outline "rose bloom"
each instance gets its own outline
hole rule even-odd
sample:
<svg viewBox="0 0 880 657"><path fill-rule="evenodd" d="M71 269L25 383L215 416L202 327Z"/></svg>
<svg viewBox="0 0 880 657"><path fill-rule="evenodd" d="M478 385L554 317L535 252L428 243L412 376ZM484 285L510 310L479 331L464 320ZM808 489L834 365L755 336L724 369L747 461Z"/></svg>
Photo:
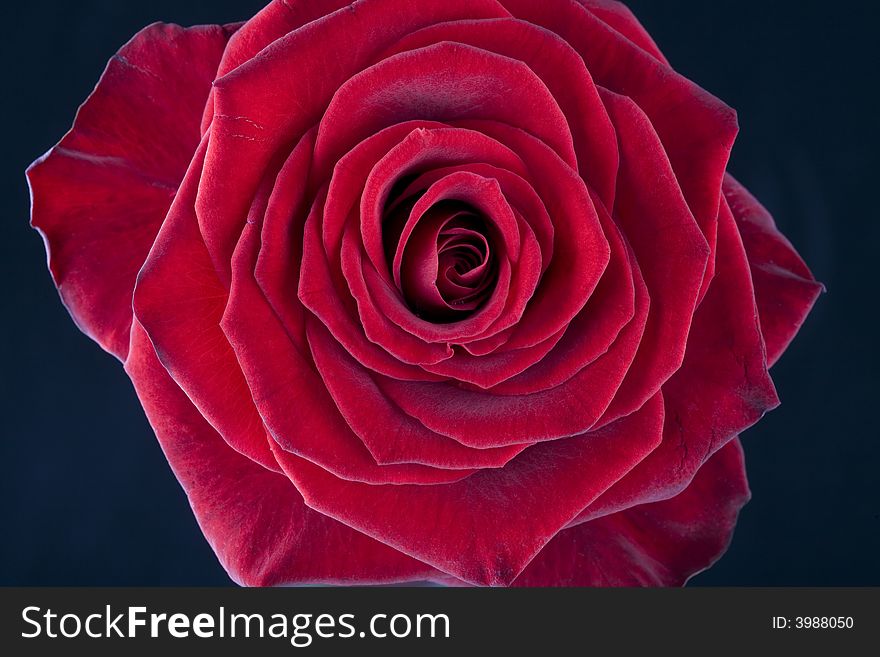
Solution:
<svg viewBox="0 0 880 657"><path fill-rule="evenodd" d="M714 562L728 546L739 510L749 497L738 434L779 403L768 370L795 335L821 288L763 207L725 171L738 126L734 110L674 71L626 6L607 0L279 0L243 24L183 27L154 23L116 53L64 139L29 168L33 225L43 234L60 296L80 329L122 362L206 537L232 579L242 584L439 582L447 584L539 586L679 585Z"/></svg>

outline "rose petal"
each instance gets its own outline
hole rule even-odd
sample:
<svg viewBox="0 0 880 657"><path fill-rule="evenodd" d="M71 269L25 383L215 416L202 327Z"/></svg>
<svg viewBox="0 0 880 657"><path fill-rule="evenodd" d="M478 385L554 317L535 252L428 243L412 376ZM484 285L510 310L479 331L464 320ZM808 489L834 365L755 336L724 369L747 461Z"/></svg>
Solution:
<svg viewBox="0 0 880 657"><path fill-rule="evenodd" d="M723 203L720 215L716 276L694 319L685 360L681 368L663 387L666 406L666 421L663 443L625 478L620 481L581 514L576 523L643 503L666 499L681 491L711 454L778 405L778 399L766 367L765 354L748 266L740 237L729 209Z"/></svg>
<svg viewBox="0 0 880 657"><path fill-rule="evenodd" d="M254 57L264 48L285 35L309 23L350 4L352 0L297 0L293 3L288 0L273 0L243 25L230 40L221 60L217 72L217 77L223 76ZM207 131L213 118L213 87L202 121L202 135Z"/></svg>
<svg viewBox="0 0 880 657"><path fill-rule="evenodd" d="M353 431L359 436L378 463L421 463L441 468L495 468L503 466L529 445L524 444L494 449L475 449L466 447L451 439L426 429L422 424L402 413L378 389L369 372L353 359L329 334L321 323L309 322L309 342L316 365L339 410Z"/></svg>
<svg viewBox="0 0 880 657"><path fill-rule="evenodd" d="M425 484L456 482L472 473L467 469L439 469L419 464L400 464L378 465L363 444L353 433L336 409L325 384L310 365L303 347L294 344L261 294L252 274L259 247L260 226L247 225L233 259L233 283L228 304L220 324L235 353L259 414L277 445L286 451L299 455L342 478L373 484L402 483ZM282 452L272 447L276 457Z"/></svg>
<svg viewBox="0 0 880 657"><path fill-rule="evenodd" d="M348 287L340 269L332 270L321 240L321 216L326 205L326 190L319 194L305 223L301 277L298 292L299 301L326 325L336 339L356 358L368 368L400 379L435 380L442 379L396 357L377 344L369 340L364 333L355 301L347 291ZM437 361L451 356L451 349L442 347L432 353ZM424 361L425 353L418 355Z"/></svg>
<svg viewBox="0 0 880 657"><path fill-rule="evenodd" d="M239 367L234 353L219 325L227 300L227 294L212 266L198 227L193 205L207 146L203 140L138 278L133 297L134 314L151 339L161 362L207 420L234 449L272 470L279 469L270 450L261 418L254 407L248 387Z"/></svg>
<svg viewBox="0 0 880 657"><path fill-rule="evenodd" d="M402 410L423 422L428 428L475 447L496 447L519 440L523 442L552 439L586 431L602 416L601 422L630 413L658 390L681 365L708 255L708 246L683 197L660 142L644 114L627 98L603 92L620 141L621 167L615 218L631 245L650 296L651 308L643 334L632 329L621 344L639 347L634 361L628 352L614 350L559 387L524 396L500 397L448 387L441 384L377 379L378 384ZM538 189L550 206L552 198L542 189ZM496 127L483 126L494 134L501 134ZM559 216L551 205L551 216Z"/></svg>
<svg viewBox="0 0 880 657"><path fill-rule="evenodd" d="M372 486L343 481L304 460L293 457L281 460L282 467L303 495L307 505L466 582L487 585L508 585L531 559L574 515L648 454L658 443L662 427L662 398L659 394L636 413L597 432L531 447L501 469L481 471L461 481L443 486Z"/></svg>
<svg viewBox="0 0 880 657"><path fill-rule="evenodd" d="M511 349L532 346L553 335L566 326L587 302L606 268L610 257L610 246L601 226L594 201L581 178L546 145L522 130L493 121L468 120L459 122L460 126L480 131L503 144L519 155L528 166L527 178L543 200L554 226L554 249L552 262L544 273L538 290L506 344Z"/></svg>
<svg viewBox="0 0 880 657"><path fill-rule="evenodd" d="M554 228L543 202L528 181L513 171L483 162L472 163L434 168L416 177L399 195L400 200L425 190L437 181L453 173L465 171L496 180L500 186L506 199L514 210L528 220L528 226L534 233L540 245L542 264L542 274L546 269L553 254ZM389 206L389 211L394 210L398 201ZM372 215L373 209L367 207L368 215ZM396 280L397 273L392 272Z"/></svg>
<svg viewBox="0 0 880 657"><path fill-rule="evenodd" d="M515 321L516 302L522 307L528 299L540 273L540 258L538 244L528 227L520 224L496 180L482 177L467 171L459 171L440 179L429 188L413 207L411 216L400 237L401 242L409 242L411 232L427 220L421 217L436 203L454 199L462 201L482 214L494 239L498 261L498 277L494 291L481 309L459 321L447 323L437 323L421 317L406 296L407 292L414 295L415 275L403 283L403 293L395 285L392 277L380 275L369 262L363 262L360 234L357 217L352 217L342 248L342 268L351 293L358 303L359 312L367 337L404 361L433 364L445 359L419 359L417 353L448 353L449 344L467 339L470 333L479 333L498 319L504 310L514 315L509 321ZM383 238L379 235L371 235L370 240L375 242Z"/></svg>
<svg viewBox="0 0 880 657"><path fill-rule="evenodd" d="M633 43L663 63L669 64L652 38L629 9L623 3L616 0L577 0L592 13Z"/></svg>
<svg viewBox="0 0 880 657"><path fill-rule="evenodd" d="M526 64L545 84L567 119L577 157L578 171L609 209L613 204L616 172L618 167L616 135L589 72L577 52L554 33L527 22L510 19L491 19L448 22L430 26L406 36L385 53L383 57L444 41L462 43L518 60Z"/></svg>
<svg viewBox="0 0 880 657"><path fill-rule="evenodd" d="M628 374L606 414L606 419L620 417L639 407L643 400L651 396L681 365L686 349L691 322L701 289L710 249L686 202L665 150L646 115L630 99L608 92L601 92L618 134L621 165L614 216L633 249L650 294L651 309L639 349Z"/></svg>
<svg viewBox="0 0 880 657"><path fill-rule="evenodd" d="M518 173L525 173L523 163L513 152L488 137L472 131L452 128L436 129L428 127L405 132L417 123L409 122L383 131L362 143L342 159L336 167L323 213L317 207L305 227L305 246L299 299L317 315L356 358L372 369L400 378L412 379L420 377L403 371L407 364L381 357L373 343L366 340L360 322L350 310L344 310L348 296L345 284L334 281L330 259L343 248L341 243L348 217L343 218L342 212L350 212L357 190L365 186L360 220L378 222L379 208L384 207L393 182L413 171L442 167L458 162L479 164L486 161ZM381 268L385 277L391 279L381 238L381 226L363 228L366 249L371 260ZM582 229L589 216L579 222L570 218L571 231L582 230L573 240L592 244L603 238ZM601 241L595 251L577 259L576 271L595 266L595 259L602 256ZM412 313L395 298L383 306L384 313L376 313L378 322L393 314L395 302L408 317ZM592 269L577 286L583 295L599 273ZM434 339L443 339L453 329L426 325L422 330L435 333ZM436 355L439 360L452 356L452 351ZM376 311L371 304L365 304L362 312ZM549 240L548 230L542 227L542 240ZM349 286L358 282L349 270ZM551 308L554 315L567 311L563 309ZM432 375L422 371L420 378L429 379ZM417 360L398 351L397 356ZM368 167L380 157L370 173ZM426 365L424 354L417 359Z"/></svg>
<svg viewBox="0 0 880 657"><path fill-rule="evenodd" d="M567 381L612 348L621 349L623 345L617 342L624 328L631 322L644 327L648 311L647 294L643 278L632 253L616 226L602 205L596 202L597 213L611 249L609 264L588 302L565 329L560 339L544 357L522 373L493 387L492 391L497 394L528 394L555 387ZM637 288L646 301L637 307ZM638 341L642 332L631 333L634 340Z"/></svg>
<svg viewBox="0 0 880 657"><path fill-rule="evenodd" d="M312 159L316 130L305 135L293 150L279 171L264 214L259 220L261 227L260 248L253 275L268 302L282 323L290 339L299 346L305 346L305 311L292 291L298 289L302 256L304 223L308 213L307 200L307 181Z"/></svg>
<svg viewBox="0 0 880 657"><path fill-rule="evenodd" d="M494 120L528 131L547 144L570 166L577 167L570 128L555 98L540 78L521 61L456 42L443 42L389 56L347 80L337 91L321 119L319 130L333 160L340 157L355 145L384 128L407 120L451 121L465 119Z"/></svg>
<svg viewBox="0 0 880 657"><path fill-rule="evenodd" d="M618 387L629 369L644 329L648 299L644 286L639 279L636 301L636 319L625 326L612 347L602 356L557 387L521 395L500 395L490 391L473 390L442 383L402 381L379 375L374 377L379 388L395 406L433 431L448 436L465 445L477 448L501 447L530 442L550 441L590 430L610 404Z"/></svg>
<svg viewBox="0 0 880 657"><path fill-rule="evenodd" d="M170 378L157 359L149 338L136 323L132 331L131 348L125 366L167 459L187 495L202 531L231 578L241 585L260 586L299 583L359 584L400 582L431 579L441 573L305 506L301 496L287 478L269 471L229 448Z"/></svg>
<svg viewBox="0 0 880 657"><path fill-rule="evenodd" d="M364 262L352 237L356 229L350 228L343 245L342 266L352 294L357 301L365 332L370 339L407 362L418 362L426 370L486 387L523 369L530 363L519 366L512 362L512 372L490 372L488 368L473 367L466 354L459 352L439 361L415 360L419 352L462 343L486 333L487 329L497 332L517 322L530 299L541 274L540 246L530 226L517 211L511 209L497 180L484 178L468 171L459 171L442 178L430 188L413 208L413 218L417 219L423 208L450 194L465 199L475 206L481 206L494 239L496 257L497 279L488 299L477 311L461 320L447 323L436 323L418 316L404 296L411 283L407 280L403 294L388 278L382 278L369 262ZM401 237L401 242L409 237L409 222Z"/></svg>
<svg viewBox="0 0 880 657"><path fill-rule="evenodd" d="M768 365L773 365L779 358L793 339L824 287L814 279L812 274L790 243L777 229L771 215L744 187L728 174L724 183L724 195L736 219L750 265L761 326L767 349Z"/></svg>
<svg viewBox="0 0 880 657"><path fill-rule="evenodd" d="M127 352L132 315L131 296L137 274L153 242L199 141L198 121L230 32L219 25L184 28L174 25L154 24L137 33L110 61L96 88L80 109L73 127L57 146L30 166L27 173L32 199L32 225L43 234L53 279L65 304L77 325L105 349L124 361ZM184 68L179 65L181 58L189 63Z"/></svg>
<svg viewBox="0 0 880 657"><path fill-rule="evenodd" d="M750 497L744 466L742 450L738 440L733 440L708 460L683 492L668 500L638 506L561 531L538 555L514 582L513 586L649 586L658 587L681 586L693 575L711 566L726 550L732 536L738 514Z"/></svg>
<svg viewBox="0 0 880 657"><path fill-rule="evenodd" d="M475 173L475 167L489 165L521 175L527 171L524 163L514 152L480 132L456 128L437 122L405 122L384 130L360 144L345 159L363 151L373 153L373 165L363 180L363 193L360 197L360 230L366 252L376 270L390 277L383 239L384 210L395 207L391 195L397 183L415 177L413 183L402 191L407 192L415 183L424 182L423 191L458 171ZM346 169L352 168L347 162L345 167L337 166L331 186L334 201L341 209L350 207L351 191L343 188L347 178L353 182L362 178L354 178ZM330 253L341 237L341 230L328 222L325 228L325 245ZM392 134L401 136L396 143L391 141ZM410 126L412 131L406 134L403 129ZM511 250L517 251L519 247L516 242ZM510 235L512 239L518 240L519 235Z"/></svg>
<svg viewBox="0 0 880 657"><path fill-rule="evenodd" d="M714 271L713 258L721 184L733 142L738 131L736 113L721 101L679 74L611 27L584 6L573 0L550 0L536 4L531 0L504 0L505 7L517 17L525 19L554 31L567 41L580 53L596 83L602 87L632 99L646 115L661 141L689 206L711 249L699 297L704 297Z"/></svg>

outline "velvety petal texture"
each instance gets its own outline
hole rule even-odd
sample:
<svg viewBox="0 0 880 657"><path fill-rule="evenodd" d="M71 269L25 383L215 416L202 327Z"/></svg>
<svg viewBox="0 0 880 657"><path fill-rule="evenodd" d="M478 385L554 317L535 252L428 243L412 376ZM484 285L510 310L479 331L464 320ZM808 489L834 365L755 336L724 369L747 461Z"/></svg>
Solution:
<svg viewBox="0 0 880 657"><path fill-rule="evenodd" d="M277 0L245 23L223 26L150 25L118 51L63 140L28 169L34 225L45 239L53 281L78 327L121 360L208 542L234 581L246 585L421 582L480 586L678 586L722 556L749 495L739 434L780 403L768 371L797 333L822 288L764 208L725 171L738 126L734 110L675 71L631 11L614 0Z"/></svg>
<svg viewBox="0 0 880 657"><path fill-rule="evenodd" d="M182 27L155 23L139 32L111 59L94 92L80 108L71 131L53 148L29 167L27 174L32 196L32 225L43 234L53 278L63 300L78 326L109 352L124 360L127 352L132 315L131 298L134 282L199 142L198 118L233 28L217 26Z"/></svg>
<svg viewBox="0 0 880 657"><path fill-rule="evenodd" d="M633 506L627 509L560 532L514 582L515 586L680 586L692 576L711 566L728 547L740 508L749 500L750 494L745 474L742 449L735 438L706 462L684 491L669 500Z"/></svg>

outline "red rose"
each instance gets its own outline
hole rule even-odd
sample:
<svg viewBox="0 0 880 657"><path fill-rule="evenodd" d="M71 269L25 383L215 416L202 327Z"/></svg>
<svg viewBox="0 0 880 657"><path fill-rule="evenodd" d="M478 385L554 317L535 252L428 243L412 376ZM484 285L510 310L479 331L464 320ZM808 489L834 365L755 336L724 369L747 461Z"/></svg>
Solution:
<svg viewBox="0 0 880 657"><path fill-rule="evenodd" d="M241 26L147 26L114 56L69 133L27 172L33 195L32 224L43 233L59 293L80 328L122 361L209 542L232 578L242 583L435 581L487 585L673 585L708 566L724 551L748 491L737 434L779 403L767 370L791 341L821 288L759 203L724 171L738 126L733 110L673 70L626 7L607 0L279 0Z"/></svg>

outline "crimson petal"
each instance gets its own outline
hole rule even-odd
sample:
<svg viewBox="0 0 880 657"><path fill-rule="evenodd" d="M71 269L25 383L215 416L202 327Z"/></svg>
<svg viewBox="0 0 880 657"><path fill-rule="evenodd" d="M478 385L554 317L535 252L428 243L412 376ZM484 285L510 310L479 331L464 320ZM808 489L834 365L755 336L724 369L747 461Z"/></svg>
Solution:
<svg viewBox="0 0 880 657"><path fill-rule="evenodd" d="M309 343L316 364L340 412L379 463L422 463L442 468L500 468L530 445L523 444L493 449L476 449L467 447L445 436L431 431L414 419L400 412L388 398L379 391L369 372L354 360L329 334L322 324L313 320L308 326Z"/></svg>
<svg viewBox="0 0 880 657"><path fill-rule="evenodd" d="M297 0L294 4L288 0L273 0L243 25L229 41L219 64L216 77L222 77L255 56L264 48L285 35L349 4L351 0ZM202 135L208 130L213 119L214 107L214 92L212 88L202 121Z"/></svg>
<svg viewBox="0 0 880 657"><path fill-rule="evenodd" d="M552 32L528 22L512 19L489 19L447 22L425 28L408 35L386 52L384 56L444 41L463 43L521 61L527 65L547 87L567 119L577 157L578 171L609 209L613 206L616 173L618 166L617 148L615 132L590 74L582 59L572 47Z"/></svg>
<svg viewBox="0 0 880 657"><path fill-rule="evenodd" d="M452 42L441 42L390 56L347 80L336 92L321 119L319 137L326 133L333 146L330 150L332 160L338 158L358 143L381 130L407 120L451 121L465 119L495 120L527 131L549 145L568 166L577 167L570 128L555 98L541 79L521 61L468 45Z"/></svg>
<svg viewBox="0 0 880 657"><path fill-rule="evenodd" d="M657 446L662 428L663 414L662 396L658 394L639 411L597 432L531 447L501 469L480 471L459 482L441 486L371 486L341 480L304 460L295 457L280 459L284 470L302 493L307 505L466 582L485 585L507 585L566 523Z"/></svg>
<svg viewBox="0 0 880 657"><path fill-rule="evenodd" d="M656 587L681 586L693 575L711 566L726 550L732 536L739 510L746 504L750 496L744 468L742 449L738 440L734 440L707 461L687 488L675 497L664 501L634 507L560 532L538 555L514 582L512 586L651 586Z"/></svg>
<svg viewBox="0 0 880 657"><path fill-rule="evenodd" d="M664 148L647 115L630 99L607 91L602 93L618 134L621 159L618 194L614 215L632 247L650 292L651 308L641 344L628 374L606 414L606 418L615 418L630 412L651 395L680 367L686 350L690 326L704 279L710 249L685 199Z"/></svg>
<svg viewBox="0 0 880 657"><path fill-rule="evenodd" d="M264 468L229 448L168 375L158 360L146 332L135 322L132 332L131 348L125 366L168 461L186 493L202 531L225 569L234 581L242 585L261 586L297 583L359 584L401 582L442 578L443 574L305 506L301 496L287 478Z"/></svg>
<svg viewBox="0 0 880 657"><path fill-rule="evenodd" d="M652 38L629 9L623 3L616 0L577 0L592 13L630 41L663 63L669 64Z"/></svg>
<svg viewBox="0 0 880 657"><path fill-rule="evenodd" d="M273 470L279 469L270 449L261 418L254 407L248 387L239 367L234 353L219 324L227 302L227 292L218 280L199 232L193 205L205 157L206 145L204 140L196 155L138 278L133 297L134 314L154 344L158 357L177 383L231 447Z"/></svg>
<svg viewBox="0 0 880 657"><path fill-rule="evenodd" d="M259 414L274 439L273 453L277 457L285 451L299 455L342 478L374 484L396 483L434 484L460 480L473 472L467 469L436 468L410 463L379 465L336 410L326 387L307 360L304 347L294 344L262 295L252 275L259 243L260 227L248 224L232 260L233 283L228 304L220 324L234 350Z"/></svg>
<svg viewBox="0 0 880 657"><path fill-rule="evenodd" d="M576 523L635 505L668 498L681 491L711 454L778 405L778 399L767 369L763 340L758 321L748 264L739 234L729 209L723 203L719 221L717 273L709 292L695 315L685 359L680 369L663 388L666 407L666 423L662 445L580 515Z"/></svg>
<svg viewBox="0 0 880 657"><path fill-rule="evenodd" d="M576 0L550 0L536 4L531 0L504 0L505 7L517 17L524 18L555 32L568 41L582 56L596 83L609 91L627 96L646 114L662 143L689 206L710 247L710 255L700 290L700 299L705 295L714 272L714 248L717 231L717 214L722 180L738 128L735 112L720 100L672 69L663 61L650 54Z"/></svg>
<svg viewBox="0 0 880 657"><path fill-rule="evenodd" d="M824 287L814 279L810 271L788 240L777 229L771 215L744 187L728 174L725 178L723 191L740 231L750 265L761 326L766 344L768 365L773 365L779 358L793 339Z"/></svg>
<svg viewBox="0 0 880 657"><path fill-rule="evenodd" d="M156 23L138 32L111 60L93 92L81 107L73 127L57 146L31 165L27 173L32 199L32 224L44 237L53 279L65 304L77 325L105 349L124 361L127 352L132 318L131 298L137 273L144 261L199 142L199 119L230 32L219 25L187 28Z"/></svg>

